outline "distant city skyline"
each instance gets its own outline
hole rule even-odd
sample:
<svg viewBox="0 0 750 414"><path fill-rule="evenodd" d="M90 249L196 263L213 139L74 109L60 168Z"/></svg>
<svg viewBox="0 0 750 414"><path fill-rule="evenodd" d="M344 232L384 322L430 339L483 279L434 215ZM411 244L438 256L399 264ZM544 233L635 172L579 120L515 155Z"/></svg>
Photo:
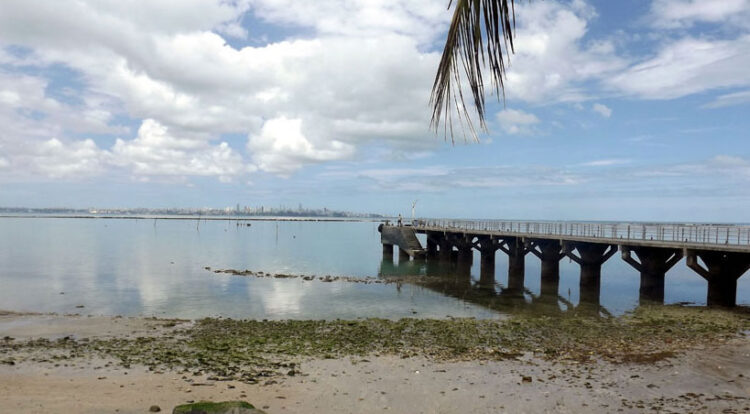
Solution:
<svg viewBox="0 0 750 414"><path fill-rule="evenodd" d="M433 217L575 220L750 222L750 22L750 1L653 0L598 2L579 0L521 1L516 4L518 30L503 102L488 96L489 134L481 134L479 143L447 142L429 129L429 95L451 15L447 1L397 0L382 2L327 0L288 3L271 0L187 0L164 7L158 2L29 1L6 0L0 14L0 206L64 207L119 206L125 207L236 206L237 200L255 200L262 205L325 205L338 210L411 216L411 203L417 199L416 216Z"/></svg>
<svg viewBox="0 0 750 414"><path fill-rule="evenodd" d="M374 212L337 210L325 207L315 208L304 208L300 205L296 208L281 206L276 207L270 206L241 206L237 205L225 207L184 207L150 208L145 207L131 208L105 207L72 208L62 207L51 207L37 208L17 206L13 207L0 206L0 214L75 214L108 215L154 215L158 214L173 215L191 215L252 216L279 216L302 217L366 217L379 218L387 216Z"/></svg>

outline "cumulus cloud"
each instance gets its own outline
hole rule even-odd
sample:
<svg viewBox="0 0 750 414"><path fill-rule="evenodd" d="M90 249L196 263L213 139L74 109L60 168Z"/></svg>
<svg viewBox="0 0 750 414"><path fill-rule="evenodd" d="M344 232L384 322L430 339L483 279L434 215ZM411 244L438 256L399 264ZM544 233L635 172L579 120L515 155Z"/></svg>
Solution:
<svg viewBox="0 0 750 414"><path fill-rule="evenodd" d="M99 149L92 139L64 142L56 138L53 138L45 141L27 146L9 162L14 170L21 169L23 174L39 175L50 178L67 179L98 174L106 163L107 154Z"/></svg>
<svg viewBox="0 0 750 414"><path fill-rule="evenodd" d="M534 132L533 126L539 123L541 121L533 114L519 110L511 109L504 109L496 114L496 118L500 125L507 134L530 134Z"/></svg>
<svg viewBox="0 0 750 414"><path fill-rule="evenodd" d="M301 119L291 119L280 117L265 122L259 134L250 136L247 145L253 155L253 160L261 170L286 176L305 165L319 162L344 159L352 155L354 151L354 146L335 140L322 142L316 145L302 133L303 123Z"/></svg>
<svg viewBox="0 0 750 414"><path fill-rule="evenodd" d="M511 56L511 65L508 75L506 92L510 98L532 102L574 102L588 99L590 93L583 84L589 81L596 81L617 72L626 66L626 62L617 56L614 45L609 41L585 42L584 38L588 31L589 20L597 18L592 8L580 1L575 1L566 6L556 2L545 1L519 4L518 20L519 26L515 42L517 54Z"/></svg>
<svg viewBox="0 0 750 414"><path fill-rule="evenodd" d="M176 136L202 140L206 145L227 133L268 138L267 119L304 119L305 135L314 151L285 157L281 170L271 166L270 160L279 159L277 148L289 144L282 140L276 145L262 140L248 146L247 162L259 162L264 170L286 174L311 162L338 158L326 152L352 154L357 146L374 140L403 148L429 148L440 144L428 130L429 114L426 105L438 56L429 46L450 17L441 6L425 0L419 5L403 0L379 3L330 1L307 5L297 2L291 8L281 2L259 1L197 1L172 5L142 1L127 6L111 1L93 3L65 0L33 6L27 2L10 0L0 12L0 39L5 43L32 49L36 66L63 65L74 70L84 82L76 92L111 98L115 103L83 114L91 119L91 125L74 124L79 132L126 134L112 123L119 117L153 120ZM237 25L247 11L271 23L313 27L316 35L239 48L228 45L223 36L244 37ZM138 163L126 158L117 164L137 168L137 175L166 173L165 168L176 164L143 166L148 159L159 160L162 156L156 152L151 158L142 156ZM133 154L122 143L111 151L114 158ZM135 144L142 152L152 150L140 136ZM58 125L58 132L72 132L71 124ZM10 92L0 96L6 102L18 97ZM4 60L21 59L5 50ZM28 31L27 27L46 27L45 31ZM102 126L98 132L91 127L96 121ZM325 12L329 19L316 19ZM69 12L56 12L63 7Z"/></svg>
<svg viewBox="0 0 750 414"><path fill-rule="evenodd" d="M20 74L11 74L0 70L0 124L4 126L0 132L0 151L1 165L5 177L27 178L34 175L51 178L70 179L98 174L105 168L107 155L92 139L66 139L62 137L64 130L77 131L86 130L97 133L123 132L123 128L115 125L110 125L109 115L104 106L93 105L94 95L87 95L82 98L82 103L77 105L68 104L47 96L46 91L49 86L49 82L38 77Z"/></svg>
<svg viewBox="0 0 750 414"><path fill-rule="evenodd" d="M607 118L611 117L612 113L612 109L603 104L599 103L596 103L592 105L592 110L600 115L605 118Z"/></svg>
<svg viewBox="0 0 750 414"><path fill-rule="evenodd" d="M116 165L130 167L134 175L143 177L154 176L217 176L223 181L229 181L233 177L250 171L249 167L244 164L241 156L231 149L227 143L223 142L218 145L211 145L203 140L173 136L168 128L151 119L145 119L142 124L135 139L128 141L117 139L111 151L112 163Z"/></svg>
<svg viewBox="0 0 750 414"><path fill-rule="evenodd" d="M56 144L62 153L80 154L89 161L77 167L61 156L59 169L34 167L34 171L50 176L84 175L113 168L138 177L208 175L227 180L258 169L285 177L307 165L354 158L358 148L377 142L396 150L409 149L420 154L442 143L428 131L429 111L427 103L443 37L450 17L444 3L427 0L321 0L314 2L283 0L82 1L72 0L37 2L5 0L0 14L0 121L4 127L0 137L6 166L40 165L20 160L46 155ZM612 90L643 98L667 99L712 89L750 85L746 67L750 66L750 37L740 37L735 41L690 37L665 43L658 53L632 66L619 56L612 41L590 38L590 23L597 18L595 10L584 1L559 2L550 0L518 3L517 55L512 56L506 86L509 99L535 103L580 102L594 100L600 92L590 87L601 82ZM661 26L689 25L699 21L716 21L743 13L747 1L731 0L706 12L698 1L656 0L651 13L662 17ZM533 114L510 109L496 115L500 126L507 134L532 134L541 121ZM260 43L256 40L266 25L290 28L288 37ZM246 147L237 151L220 140L224 133L249 137ZM717 107L745 99L730 92L716 100ZM612 110L596 103L591 108L606 118ZM264 21L264 25L242 27L247 20ZM56 161L48 156L42 164L53 165ZM61 87L59 77L70 82Z"/></svg>

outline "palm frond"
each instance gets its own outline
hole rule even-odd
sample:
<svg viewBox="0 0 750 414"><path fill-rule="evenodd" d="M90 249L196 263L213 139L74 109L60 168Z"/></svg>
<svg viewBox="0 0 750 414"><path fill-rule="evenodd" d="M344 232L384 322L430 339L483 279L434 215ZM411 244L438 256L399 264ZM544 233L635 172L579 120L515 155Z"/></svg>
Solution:
<svg viewBox="0 0 750 414"><path fill-rule="evenodd" d="M446 140L449 133L451 141L455 143L451 108L453 104L466 140L464 121L468 126L470 134L474 140L479 140L471 116L465 104L461 83L462 73L469 85L480 128L486 132L484 84L482 73L484 67L489 68L492 84L498 97L504 97L504 82L507 62L514 51L513 36L515 29L515 17L514 0L456 0L455 9L448 32L446 42L433 86L430 102L432 108L431 127L438 132L442 120L444 124ZM450 0L449 9L454 0Z"/></svg>

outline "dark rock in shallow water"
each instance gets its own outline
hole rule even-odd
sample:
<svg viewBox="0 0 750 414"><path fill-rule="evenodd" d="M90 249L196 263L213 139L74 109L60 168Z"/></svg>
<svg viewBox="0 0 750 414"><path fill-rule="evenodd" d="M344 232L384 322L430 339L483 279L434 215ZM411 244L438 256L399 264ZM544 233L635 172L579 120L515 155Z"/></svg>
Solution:
<svg viewBox="0 0 750 414"><path fill-rule="evenodd" d="M219 402L217 403L204 401L195 403L182 405L178 406L173 409L173 414L266 414L262 411L257 409L252 405L243 401L237 401Z"/></svg>

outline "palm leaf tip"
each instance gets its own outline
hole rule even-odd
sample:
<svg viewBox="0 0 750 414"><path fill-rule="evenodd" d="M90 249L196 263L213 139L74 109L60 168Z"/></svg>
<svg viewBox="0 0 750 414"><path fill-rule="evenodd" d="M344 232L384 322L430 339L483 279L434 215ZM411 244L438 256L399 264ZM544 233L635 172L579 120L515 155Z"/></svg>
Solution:
<svg viewBox="0 0 750 414"><path fill-rule="evenodd" d="M469 111L465 104L462 87L462 77L468 82L472 97L480 129L486 132L483 67L488 68L491 81L498 98L504 95L504 81L510 54L514 52L513 38L515 29L515 13L514 0L456 0L454 13L449 28L445 45L433 85L430 101L432 109L431 126L437 133L443 121L446 139L450 133L451 141L455 143L454 136L451 105L455 105L455 111L464 134L465 130L464 123L468 126L469 133L476 142L478 137ZM448 7L454 4L451 0Z"/></svg>

